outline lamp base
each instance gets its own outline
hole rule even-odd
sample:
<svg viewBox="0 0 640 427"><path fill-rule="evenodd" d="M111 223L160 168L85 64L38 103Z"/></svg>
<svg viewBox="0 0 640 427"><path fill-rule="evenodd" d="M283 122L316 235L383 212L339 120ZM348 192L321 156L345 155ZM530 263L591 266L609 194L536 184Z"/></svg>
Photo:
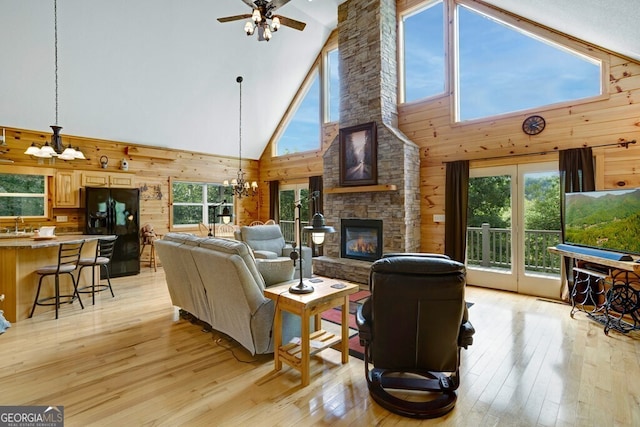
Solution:
<svg viewBox="0 0 640 427"><path fill-rule="evenodd" d="M293 285L289 288L289 292L293 294L305 294L314 292L314 287L310 285L305 283L301 280L298 284L294 285Z"/></svg>

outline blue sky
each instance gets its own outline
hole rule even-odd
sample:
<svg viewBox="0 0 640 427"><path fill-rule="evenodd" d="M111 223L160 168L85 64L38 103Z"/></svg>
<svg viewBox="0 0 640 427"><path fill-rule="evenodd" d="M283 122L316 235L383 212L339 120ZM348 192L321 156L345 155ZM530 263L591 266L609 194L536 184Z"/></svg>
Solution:
<svg viewBox="0 0 640 427"><path fill-rule="evenodd" d="M560 102L596 96L601 92L600 65L594 61L507 26L463 6L458 6L459 27L459 80L458 120L464 121L535 108ZM445 20L442 1L404 18L404 75L406 90L405 101L410 102L445 94ZM320 81L317 73L315 80L277 144L279 153L315 150L319 147L320 133ZM337 51L333 51L329 57L330 81L330 121L336 121L339 107L339 83L337 79Z"/></svg>

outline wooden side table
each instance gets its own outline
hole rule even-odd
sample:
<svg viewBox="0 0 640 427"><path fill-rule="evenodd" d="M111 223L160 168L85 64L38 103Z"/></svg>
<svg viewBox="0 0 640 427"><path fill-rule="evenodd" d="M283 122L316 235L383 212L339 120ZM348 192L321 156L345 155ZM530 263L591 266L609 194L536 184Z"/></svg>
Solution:
<svg viewBox="0 0 640 427"><path fill-rule="evenodd" d="M359 286L355 284L349 284L330 279L325 279L321 282L313 284L315 291L307 294L292 294L288 291L290 286L296 284L296 280L281 285L265 288L265 296L275 301L274 338L274 356L275 370L282 370L282 361L301 372L302 387L309 385L309 368L311 356L341 341L342 364L348 363L349 354L348 341L348 325L349 295L359 291ZM301 316L301 332L300 343L282 343L282 310ZM341 337L321 329L321 313L338 306L342 306L342 314ZM315 332L310 332L310 316L314 316L315 326ZM322 344L311 349L311 340Z"/></svg>

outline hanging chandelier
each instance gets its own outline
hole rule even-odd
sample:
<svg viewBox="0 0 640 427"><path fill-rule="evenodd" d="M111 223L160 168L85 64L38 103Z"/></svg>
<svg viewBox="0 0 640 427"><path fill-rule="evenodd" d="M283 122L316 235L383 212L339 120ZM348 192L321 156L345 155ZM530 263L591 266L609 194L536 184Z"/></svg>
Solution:
<svg viewBox="0 0 640 427"><path fill-rule="evenodd" d="M78 147L73 148L70 143L67 147L63 147L60 131L62 127L58 125L58 113L59 107L58 96L58 37L57 14L57 0L54 0L54 64L55 86L55 125L51 125L52 132L51 145L48 141L41 147L34 143L26 150L24 154L31 155L39 159L49 159L51 163L57 158L64 160L87 159Z"/></svg>
<svg viewBox="0 0 640 427"><path fill-rule="evenodd" d="M224 186L231 186L234 194L239 198L255 195L258 189L258 185L256 181L249 183L249 181L245 180L245 173L242 169L242 85L243 77L239 76L235 79L239 84L239 167L237 173L237 177L230 180L225 180L223 183Z"/></svg>

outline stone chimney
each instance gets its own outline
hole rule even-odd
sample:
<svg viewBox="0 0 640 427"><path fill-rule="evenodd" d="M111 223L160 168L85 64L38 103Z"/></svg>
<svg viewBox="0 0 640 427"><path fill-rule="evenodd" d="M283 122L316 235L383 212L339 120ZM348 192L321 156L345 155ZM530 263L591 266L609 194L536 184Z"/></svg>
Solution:
<svg viewBox="0 0 640 427"><path fill-rule="evenodd" d="M396 0L346 0L338 9L340 95L340 129L375 121L377 126L377 184L396 186L394 191L370 191L366 186L353 193L343 193L331 191L340 188L340 142L338 136L324 154L323 184L325 189L324 200L324 213L327 223L335 227L338 233L327 236L324 248L324 260L333 264L340 256L340 222L342 218L383 219L383 252L415 252L420 250L420 165L419 148L397 128L397 51ZM331 268L329 272L322 259L314 263L315 273L357 281L353 278L342 277Z"/></svg>

